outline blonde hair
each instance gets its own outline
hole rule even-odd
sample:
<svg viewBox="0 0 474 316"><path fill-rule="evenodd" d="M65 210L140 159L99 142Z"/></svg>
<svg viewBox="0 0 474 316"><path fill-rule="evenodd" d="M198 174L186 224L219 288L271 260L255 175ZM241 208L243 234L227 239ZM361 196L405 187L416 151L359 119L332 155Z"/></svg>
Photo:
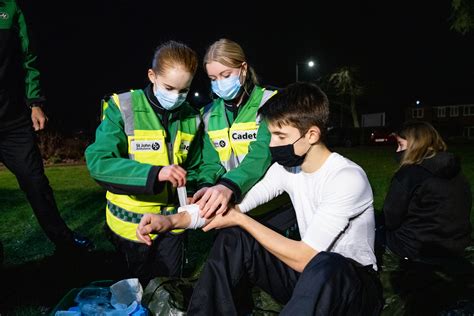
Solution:
<svg viewBox="0 0 474 316"><path fill-rule="evenodd" d="M169 41L157 46L152 63L152 69L158 74L163 75L165 71L171 68L175 67L180 66L194 76L196 72L198 65L198 58L196 52L190 48L186 45L182 43L174 41Z"/></svg>
<svg viewBox="0 0 474 316"><path fill-rule="evenodd" d="M413 164L420 164L425 159L433 158L438 152L446 151L447 146L438 132L430 123L423 121L412 121L404 124L400 130L396 134L407 141L407 148L403 155L401 162L401 166Z"/></svg>
<svg viewBox="0 0 474 316"><path fill-rule="evenodd" d="M210 45L207 50L204 57L203 64L205 70L207 64L214 61L220 63L225 66L233 68L240 68L244 62L248 62L247 61L245 54L241 46L237 43L233 41L228 39L222 38ZM255 72L252 67L248 65L247 77L244 84L244 89L249 80L251 84L256 85L258 84L258 80Z"/></svg>

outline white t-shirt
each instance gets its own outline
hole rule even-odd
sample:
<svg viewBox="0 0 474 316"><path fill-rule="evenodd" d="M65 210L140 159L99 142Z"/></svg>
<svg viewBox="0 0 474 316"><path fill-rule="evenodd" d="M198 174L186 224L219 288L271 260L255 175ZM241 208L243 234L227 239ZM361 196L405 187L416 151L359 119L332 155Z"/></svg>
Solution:
<svg viewBox="0 0 474 316"><path fill-rule="evenodd" d="M310 173L303 172L300 167L286 168L276 163L269 168L263 179L256 184L246 195L239 207L242 212L247 212L281 194L285 191L289 194L294 207L302 241L317 251L326 251L331 244L342 231L344 232L337 240L330 251L349 257L364 265L372 265L376 270L376 259L374 253L374 237L375 229L372 191L366 175L361 167L344 157L336 153L332 153L318 171ZM344 231L344 229L349 222L349 227Z"/></svg>

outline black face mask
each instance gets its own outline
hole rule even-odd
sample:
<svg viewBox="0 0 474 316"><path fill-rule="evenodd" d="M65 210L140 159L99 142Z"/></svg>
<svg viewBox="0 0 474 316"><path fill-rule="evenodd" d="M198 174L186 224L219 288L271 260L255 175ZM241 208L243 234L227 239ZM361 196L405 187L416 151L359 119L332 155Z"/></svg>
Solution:
<svg viewBox="0 0 474 316"><path fill-rule="evenodd" d="M403 151L396 152L394 153L394 157L393 155L395 161L399 164L400 164L403 159L404 153L405 155L405 150L401 150Z"/></svg>
<svg viewBox="0 0 474 316"><path fill-rule="evenodd" d="M291 167L300 166L303 162L307 153L301 156L296 155L294 151L294 144L301 139L305 135L303 135L294 142L294 143L286 145L270 147L270 150L273 162L276 162L285 167Z"/></svg>

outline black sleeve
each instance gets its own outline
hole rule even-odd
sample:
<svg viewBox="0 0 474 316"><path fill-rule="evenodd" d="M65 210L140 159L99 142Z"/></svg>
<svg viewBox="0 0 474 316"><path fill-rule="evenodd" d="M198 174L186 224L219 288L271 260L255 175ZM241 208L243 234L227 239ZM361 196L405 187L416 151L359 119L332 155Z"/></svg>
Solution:
<svg viewBox="0 0 474 316"><path fill-rule="evenodd" d="M396 176L392 180L390 187L384 202L383 211L384 216L385 220L385 226L388 231L394 230L400 227L407 213L410 200L410 196L408 190L402 184Z"/></svg>

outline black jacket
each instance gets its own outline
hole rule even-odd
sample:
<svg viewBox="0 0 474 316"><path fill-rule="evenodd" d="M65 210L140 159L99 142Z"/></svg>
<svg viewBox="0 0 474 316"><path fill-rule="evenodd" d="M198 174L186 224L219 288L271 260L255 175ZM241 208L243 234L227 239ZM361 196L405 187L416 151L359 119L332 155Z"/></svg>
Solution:
<svg viewBox="0 0 474 316"><path fill-rule="evenodd" d="M37 57L33 50L27 21L15 0L0 0L0 132L24 124L31 124L30 112L26 104L37 103L42 103L44 99L41 94L39 83L39 72L37 68Z"/></svg>
<svg viewBox="0 0 474 316"><path fill-rule="evenodd" d="M427 260L462 254L465 248L469 245L471 232L470 215L472 199L469 183L462 173L459 161L452 153L443 152L430 159L426 159L419 165L410 165L402 167L393 177L390 188L385 201L383 210L385 219L387 245L391 251L402 257L414 260Z"/></svg>

